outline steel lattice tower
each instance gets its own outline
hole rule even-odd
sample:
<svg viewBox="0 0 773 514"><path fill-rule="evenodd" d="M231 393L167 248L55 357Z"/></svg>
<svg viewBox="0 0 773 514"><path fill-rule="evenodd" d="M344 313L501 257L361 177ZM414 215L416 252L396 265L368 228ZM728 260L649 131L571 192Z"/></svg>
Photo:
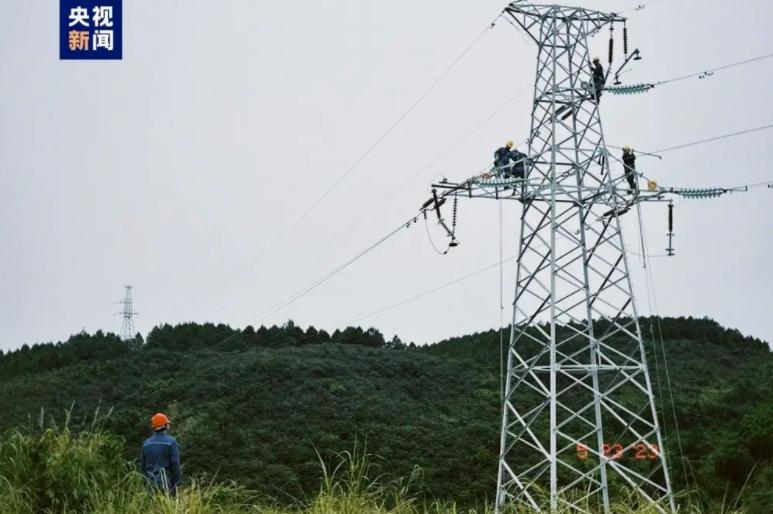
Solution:
<svg viewBox="0 0 773 514"><path fill-rule="evenodd" d="M136 335L133 319L138 313L133 310L132 287L131 285L124 285L125 291L124 297L121 301L122 309L119 313L122 317L122 323L120 337L125 341L133 339Z"/></svg>
<svg viewBox="0 0 773 514"><path fill-rule="evenodd" d="M498 512L506 512L509 505L525 505L537 510L566 508L570 511L610 510L610 499L630 491L643 504L654 506L660 512L675 511L669 476L634 300L618 214L626 207L625 190L616 187L623 179L621 171L612 177L597 103L591 97L592 83L588 40L605 25L625 21L619 16L580 8L512 2L504 12L537 43L538 51L529 152L531 161L524 195L513 318L508 353L496 503ZM549 506L542 503L549 492Z"/></svg>

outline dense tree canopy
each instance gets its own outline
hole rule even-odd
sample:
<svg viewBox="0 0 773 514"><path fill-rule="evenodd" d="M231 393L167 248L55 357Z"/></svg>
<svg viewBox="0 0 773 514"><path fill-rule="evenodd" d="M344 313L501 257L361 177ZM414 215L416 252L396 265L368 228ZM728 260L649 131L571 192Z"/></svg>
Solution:
<svg viewBox="0 0 773 514"><path fill-rule="evenodd" d="M186 473L236 480L280 500L315 493L319 484L318 457L353 448L356 439L366 443L369 451L380 456L380 470L393 475L408 475L415 464L423 468L423 487L428 495L471 504L492 498L498 450L500 364L500 333L491 331L455 338L428 346L405 345L397 336L388 342L378 330L350 327L330 333L310 327L305 330L290 321L282 326L236 329L224 325L202 324L163 325L152 330L147 338L124 342L112 334L76 334L65 342L26 346L0 356L0 430L23 424L42 409L54 417L73 406L74 419L88 419L95 409L112 410L106 426L137 449L147 433L147 420L154 411L166 411L173 420L173 432L181 443ZM709 502L743 491L742 501L756 514L773 504L773 397L773 358L767 345L704 318L641 319L643 333L658 343L647 342L649 359L666 433L674 480L678 489L698 489ZM673 411L666 380L670 380L675 399Z"/></svg>

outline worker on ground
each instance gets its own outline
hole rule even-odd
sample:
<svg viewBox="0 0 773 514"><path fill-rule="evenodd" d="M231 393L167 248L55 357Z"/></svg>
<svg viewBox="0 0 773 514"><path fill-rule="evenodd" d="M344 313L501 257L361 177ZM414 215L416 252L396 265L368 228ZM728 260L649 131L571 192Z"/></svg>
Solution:
<svg viewBox="0 0 773 514"><path fill-rule="evenodd" d="M141 460L141 470L151 488L172 496L176 496L176 490L182 481L178 442L168 434L170 419L164 413L157 413L151 417L151 427L154 433L143 444Z"/></svg>
<svg viewBox="0 0 773 514"><path fill-rule="evenodd" d="M623 154L622 158L625 177L629 186L629 194L634 194L638 191L638 187L636 167L635 163L636 157L630 146L625 146L623 149Z"/></svg>
<svg viewBox="0 0 773 514"><path fill-rule="evenodd" d="M603 89L605 82L605 76L603 66L602 66L598 57L593 58L592 71L594 85L595 97L596 104L600 99Z"/></svg>
<svg viewBox="0 0 773 514"><path fill-rule="evenodd" d="M506 142L505 146L498 149L494 155L495 158L494 165L498 173L502 174L507 178L515 177L516 178L525 178L525 164L526 156L517 150L513 149L514 144L511 140Z"/></svg>

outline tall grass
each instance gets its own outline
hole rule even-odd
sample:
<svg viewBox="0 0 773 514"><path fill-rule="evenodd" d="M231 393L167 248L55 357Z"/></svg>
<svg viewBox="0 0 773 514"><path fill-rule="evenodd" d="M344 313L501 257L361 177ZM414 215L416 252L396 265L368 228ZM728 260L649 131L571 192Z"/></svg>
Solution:
<svg viewBox="0 0 773 514"><path fill-rule="evenodd" d="M0 513L5 514L232 514L240 513L255 514L494 514L491 506L462 510L452 503L427 502L414 492L421 472L417 469L406 479L390 479L383 475L374 475L373 456L356 446L353 452L344 452L330 465L320 459L322 474L321 487L312 499L299 499L293 507L268 506L252 492L233 484L200 483L195 480L181 489L177 498L150 493L134 464L122 461L123 444L120 439L103 431L96 421L86 430L72 431L68 418L62 426L50 425L44 426L42 414L38 426L10 431L0 439ZM631 507L632 503L623 499L615 505L615 514L654 514L653 510ZM693 506L682 510L687 514L705 514ZM507 514L520 514L525 511L514 509Z"/></svg>

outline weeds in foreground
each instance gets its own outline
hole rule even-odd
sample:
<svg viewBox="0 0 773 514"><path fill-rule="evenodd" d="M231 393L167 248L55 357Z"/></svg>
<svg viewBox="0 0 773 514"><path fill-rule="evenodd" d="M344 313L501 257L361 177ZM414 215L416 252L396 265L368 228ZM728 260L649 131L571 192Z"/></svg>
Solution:
<svg viewBox="0 0 773 514"><path fill-rule="evenodd" d="M35 429L10 431L0 441L0 504L3 514L71 514L78 513L101 514L408 514L493 514L493 508L487 506L477 509L460 509L454 503L425 502L413 492L421 474L417 467L408 478L390 479L383 475L374 475L373 456L356 446L354 451L341 453L333 464L327 464L320 458L322 477L320 489L315 498L297 501L293 507L267 506L252 492L233 484L203 483L195 480L181 490L177 498L149 493L142 477L133 465L122 460L123 441L103 431L96 423L88 430L75 433L69 428L69 419L60 427L53 425L45 428L42 418ZM655 514L655 510L638 508L621 498L614 507L615 514ZM689 506L682 510L685 514L703 514L699 508ZM512 508L506 514L519 514L527 512ZM721 514L744 514L740 511L729 512L723 509Z"/></svg>

